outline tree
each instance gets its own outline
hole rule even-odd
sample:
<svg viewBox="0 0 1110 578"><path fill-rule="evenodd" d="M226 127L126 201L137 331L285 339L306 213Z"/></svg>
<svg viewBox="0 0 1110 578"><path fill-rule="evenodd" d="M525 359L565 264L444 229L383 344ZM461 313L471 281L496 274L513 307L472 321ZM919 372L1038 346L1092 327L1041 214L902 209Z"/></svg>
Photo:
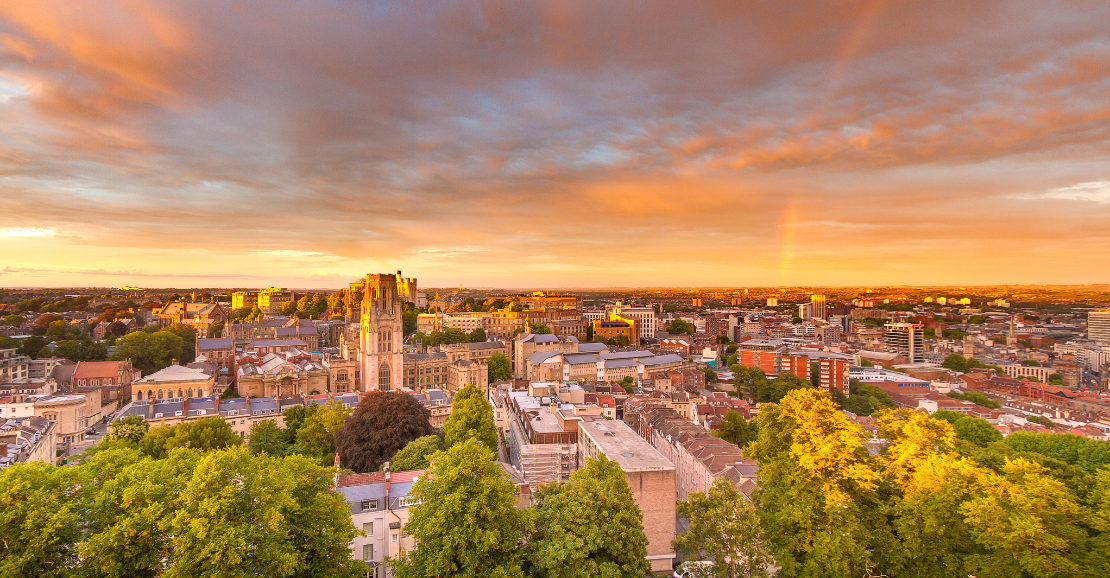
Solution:
<svg viewBox="0 0 1110 578"><path fill-rule="evenodd" d="M172 520L179 498L184 493L201 454L196 449L178 448L165 459L155 460L130 447L109 448L95 453L80 467L82 482L78 503L84 505L87 536L80 546L84 572L78 575L99 576L161 576L172 563Z"/></svg>
<svg viewBox="0 0 1110 578"><path fill-rule="evenodd" d="M717 383L718 379L717 373L711 369L707 367L700 368L705 375L705 383L710 384Z"/></svg>
<svg viewBox="0 0 1110 578"><path fill-rule="evenodd" d="M104 436L104 441L110 441L119 440L127 443L131 445L138 446L149 430L149 424L141 417L136 415L132 415L116 421L111 424L109 432Z"/></svg>
<svg viewBox="0 0 1110 578"><path fill-rule="evenodd" d="M1088 472L1093 473L1110 465L1110 442L1092 440L1084 437L1063 433L1015 432L1005 438L1004 443L1014 451L1033 452L1079 467Z"/></svg>
<svg viewBox="0 0 1110 578"><path fill-rule="evenodd" d="M970 401L978 405L992 409L999 409L1000 405L996 401L992 400L982 393L975 391L969 391L961 393L953 392L947 393L948 397L961 400Z"/></svg>
<svg viewBox="0 0 1110 578"><path fill-rule="evenodd" d="M430 412L411 396L405 393L375 391L365 395L359 405L334 435L335 445L344 466L358 472L369 472L378 470L382 462L386 461L411 441L435 433L429 422Z"/></svg>
<svg viewBox="0 0 1110 578"><path fill-rule="evenodd" d="M165 458L174 448L189 447L205 452L241 445L243 439L235 433L224 419L218 416L210 416L191 422L185 422L172 426L161 425L150 429L144 437L140 445L145 454L158 459Z"/></svg>
<svg viewBox="0 0 1110 578"><path fill-rule="evenodd" d="M74 470L56 467L39 462L13 465L0 470L0 576L56 577L68 576L77 554L75 545L79 538L80 515L74 504L65 495L75 485Z"/></svg>
<svg viewBox="0 0 1110 578"><path fill-rule="evenodd" d="M33 359L40 357L40 353L45 348L46 342L42 337L36 336L32 336L23 340L16 353L27 356Z"/></svg>
<svg viewBox="0 0 1110 578"><path fill-rule="evenodd" d="M286 316L294 316L298 310L298 306L296 301L290 301L284 304L283 304L279 311L281 315Z"/></svg>
<svg viewBox="0 0 1110 578"><path fill-rule="evenodd" d="M1036 367L1040 367L1041 365L1038 361L1034 360L1027 359L1022 361L1021 364L1023 366Z"/></svg>
<svg viewBox="0 0 1110 578"><path fill-rule="evenodd" d="M640 578L650 574L651 568L645 558L647 541L642 524L642 514L636 504L623 472L617 463L602 455L587 460L585 468L576 471L566 483L545 485L536 495L536 530L529 538L528 555L533 575L539 578L569 578L579 576L604 576L628 578Z"/></svg>
<svg viewBox="0 0 1110 578"><path fill-rule="evenodd" d="M472 331L468 336L468 342L485 342L487 339L485 331L480 327Z"/></svg>
<svg viewBox="0 0 1110 578"><path fill-rule="evenodd" d="M195 349L197 334L197 330L192 326L178 323L171 325L164 330L181 338L182 342L181 351L178 363L182 365L192 362L196 358Z"/></svg>
<svg viewBox="0 0 1110 578"><path fill-rule="evenodd" d="M344 499L330 489L331 473L299 456L280 459L265 455L253 455L244 448L236 447L207 454L199 461L182 495L172 522L174 563L166 574L167 578L258 576L360 576L366 570L350 559L346 545L356 536Z"/></svg>
<svg viewBox="0 0 1110 578"><path fill-rule="evenodd" d="M418 479L408 496L419 504L410 509L406 532L414 537L417 547L395 563L395 575L399 578L430 578L444 576L463 578L514 578L523 576L521 547L524 534L531 526L531 512L515 508L514 488L499 465L495 462L493 453L476 439L470 439L438 454L427 475Z"/></svg>
<svg viewBox="0 0 1110 578"><path fill-rule="evenodd" d="M441 437L437 435L428 435L416 439L410 442L389 460L391 471L405 471L423 469L429 467L429 457L437 452L444 450L446 447Z"/></svg>
<svg viewBox="0 0 1110 578"><path fill-rule="evenodd" d="M537 334L551 334L552 332L549 326L543 323L530 323L530 328L532 333Z"/></svg>
<svg viewBox="0 0 1110 578"><path fill-rule="evenodd" d="M695 332L693 327L689 323L682 319L678 318L671 321L667 327L667 333L675 335L680 334L692 334Z"/></svg>
<svg viewBox="0 0 1110 578"><path fill-rule="evenodd" d="M141 332L135 332L125 335L120 341L116 352L111 356L111 360L125 360L130 359L133 365L147 375L169 366L173 361L181 359L184 343L181 337L173 333L165 331L158 331L153 333Z"/></svg>
<svg viewBox="0 0 1110 578"><path fill-rule="evenodd" d="M347 416L351 414L351 408L344 405L337 400L330 400L322 405L312 404L305 408L303 421L299 423L291 435L294 442L291 451L317 460L323 465L327 466L333 464L335 449L335 435L343 423Z"/></svg>
<svg viewBox="0 0 1110 578"><path fill-rule="evenodd" d="M872 536L869 512L860 505L874 499L876 485L871 456L864 447L862 430L838 410L827 394L813 389L796 389L786 394L779 404L763 408L756 420L760 434L757 440L745 448L745 456L760 461L758 488L753 493L761 524L766 532L774 559L781 567L780 576L846 576L864 574L870 562L868 548Z"/></svg>
<svg viewBox="0 0 1110 578"><path fill-rule="evenodd" d="M12 326L15 327L20 327L26 323L26 319L18 315L12 314L4 317L0 320L0 325Z"/></svg>
<svg viewBox="0 0 1110 578"><path fill-rule="evenodd" d="M976 485L990 489L968 500L959 509L982 551L968 555L968 567L976 576L1075 576L1081 570L1069 553L1082 552L1088 535L1079 528L1082 511L1063 484L1044 475L1044 468L1026 460L1019 458L1006 463L1003 476L988 471L980 474Z"/></svg>
<svg viewBox="0 0 1110 578"><path fill-rule="evenodd" d="M740 413L734 410L729 410L723 417L719 429L712 432L715 436L737 445L743 448L748 443L756 439L756 434Z"/></svg>
<svg viewBox="0 0 1110 578"><path fill-rule="evenodd" d="M956 353L951 353L946 357L942 363L942 367L958 372L965 373L968 371L968 363L965 357Z"/></svg>
<svg viewBox="0 0 1110 578"><path fill-rule="evenodd" d="M473 384L468 384L456 393L452 403L452 411L445 423L443 428L445 436L444 441L447 446L451 447L463 442L468 439L476 439L492 451L496 453L499 441L496 424L494 424L492 408L478 389Z"/></svg>
<svg viewBox="0 0 1110 578"><path fill-rule="evenodd" d="M209 328L206 334L207 338L220 338L222 335L225 322L221 321L210 324Z"/></svg>
<svg viewBox="0 0 1110 578"><path fill-rule="evenodd" d="M1003 435L988 422L984 419L969 416L956 422L953 426L958 439L974 443L980 446L985 446L990 443L1003 440Z"/></svg>
<svg viewBox="0 0 1110 578"><path fill-rule="evenodd" d="M508 380L512 378L512 373L509 359L503 353L496 353L487 360L488 372L488 383L504 380Z"/></svg>
<svg viewBox="0 0 1110 578"><path fill-rule="evenodd" d="M769 545L763 532L753 504L736 490L725 478L717 480L708 492L692 492L685 501L678 501L677 510L678 514L688 520L690 525L686 532L675 538L672 544L676 551L693 556L706 557L714 562L708 578L760 578L768 576L767 568L772 562Z"/></svg>
<svg viewBox="0 0 1110 578"><path fill-rule="evenodd" d="M265 453L277 457L282 457L289 453L290 448L286 438L285 430L276 425L274 420L264 420L253 423L247 439L247 445L251 452L255 454Z"/></svg>

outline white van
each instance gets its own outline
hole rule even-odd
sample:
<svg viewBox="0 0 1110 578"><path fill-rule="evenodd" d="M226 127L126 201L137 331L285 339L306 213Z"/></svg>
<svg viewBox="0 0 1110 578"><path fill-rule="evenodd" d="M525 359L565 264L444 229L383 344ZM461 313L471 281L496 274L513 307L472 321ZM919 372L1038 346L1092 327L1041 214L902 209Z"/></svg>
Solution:
<svg viewBox="0 0 1110 578"><path fill-rule="evenodd" d="M714 562L712 561L687 561L680 564L678 568L674 570L673 578L710 578Z"/></svg>

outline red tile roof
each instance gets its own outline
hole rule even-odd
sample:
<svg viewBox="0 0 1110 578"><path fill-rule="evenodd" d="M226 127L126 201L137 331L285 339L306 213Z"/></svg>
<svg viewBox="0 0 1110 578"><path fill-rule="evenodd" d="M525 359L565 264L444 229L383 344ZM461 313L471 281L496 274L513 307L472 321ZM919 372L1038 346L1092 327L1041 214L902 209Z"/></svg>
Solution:
<svg viewBox="0 0 1110 578"><path fill-rule="evenodd" d="M356 474L338 477L338 482L337 487L343 487L379 483L385 483L384 472L370 472L368 473ZM424 474L425 469L397 472L392 472L391 477L391 483L397 483L412 482Z"/></svg>
<svg viewBox="0 0 1110 578"><path fill-rule="evenodd" d="M74 374L74 379L91 378L113 378L118 376L125 362L119 361L101 361L99 362L80 362Z"/></svg>

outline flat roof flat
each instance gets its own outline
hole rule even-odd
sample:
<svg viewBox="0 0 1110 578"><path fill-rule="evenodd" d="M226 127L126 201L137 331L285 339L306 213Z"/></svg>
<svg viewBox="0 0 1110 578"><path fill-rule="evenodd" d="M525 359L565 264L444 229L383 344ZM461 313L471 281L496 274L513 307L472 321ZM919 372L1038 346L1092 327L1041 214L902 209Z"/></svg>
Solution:
<svg viewBox="0 0 1110 578"><path fill-rule="evenodd" d="M582 421L579 428L579 433L588 437L610 459L618 463L625 472L659 471L674 470L676 466L621 420L607 420L599 416L582 416Z"/></svg>

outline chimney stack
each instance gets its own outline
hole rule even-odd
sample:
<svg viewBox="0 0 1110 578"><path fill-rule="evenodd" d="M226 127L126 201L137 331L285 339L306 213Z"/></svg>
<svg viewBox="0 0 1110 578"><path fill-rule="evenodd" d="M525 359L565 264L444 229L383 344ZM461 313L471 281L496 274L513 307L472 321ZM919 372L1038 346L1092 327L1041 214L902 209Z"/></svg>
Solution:
<svg viewBox="0 0 1110 578"><path fill-rule="evenodd" d="M385 489L385 495L387 502L387 508L388 506L388 501L390 497L391 480L390 463L386 461L383 466Z"/></svg>

